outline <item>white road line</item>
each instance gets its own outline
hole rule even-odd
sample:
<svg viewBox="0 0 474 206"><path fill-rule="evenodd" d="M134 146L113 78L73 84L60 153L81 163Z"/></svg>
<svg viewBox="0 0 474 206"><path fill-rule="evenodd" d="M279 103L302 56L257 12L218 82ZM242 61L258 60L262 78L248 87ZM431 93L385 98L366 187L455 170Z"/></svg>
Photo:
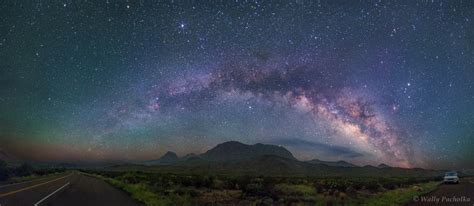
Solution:
<svg viewBox="0 0 474 206"><path fill-rule="evenodd" d="M37 206L42 202L48 198L62 189L70 184L70 182L67 183L53 192L42 199L33 205L36 206Z"/></svg>

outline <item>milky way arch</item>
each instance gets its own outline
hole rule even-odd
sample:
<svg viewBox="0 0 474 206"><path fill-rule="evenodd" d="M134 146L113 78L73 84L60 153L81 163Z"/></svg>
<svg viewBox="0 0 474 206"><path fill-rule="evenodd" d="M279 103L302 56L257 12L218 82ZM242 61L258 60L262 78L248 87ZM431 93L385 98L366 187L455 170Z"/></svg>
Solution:
<svg viewBox="0 0 474 206"><path fill-rule="evenodd" d="M256 59L251 61L247 60L227 62L220 65L215 68L201 71L173 76L157 85L147 91L146 100L147 104L142 108L139 117L150 117L169 107L179 105L192 105L207 101L217 101L218 97L223 95L232 96L247 95L286 105L296 110L310 114L315 122L320 121L327 121L336 134L337 142L350 141L353 147L375 157L379 161L402 167L409 167L414 164L408 158L412 153L411 148L402 131L389 121L385 112L375 96L365 93L356 88L347 87L342 83L345 70L337 69L328 69L326 65L309 60L291 62L272 59ZM135 119L138 114L134 113Z"/></svg>

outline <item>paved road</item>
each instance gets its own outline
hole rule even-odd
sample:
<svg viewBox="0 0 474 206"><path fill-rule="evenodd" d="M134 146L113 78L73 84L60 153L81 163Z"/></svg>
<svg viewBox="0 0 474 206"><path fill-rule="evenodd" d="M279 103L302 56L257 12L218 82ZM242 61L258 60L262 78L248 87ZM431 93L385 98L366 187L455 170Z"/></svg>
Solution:
<svg viewBox="0 0 474 206"><path fill-rule="evenodd" d="M422 196L418 197L414 197L414 201L409 204L409 206L426 205L465 205L474 206L474 178L466 178L461 180L459 184L444 184L439 186L439 188L432 192Z"/></svg>
<svg viewBox="0 0 474 206"><path fill-rule="evenodd" d="M78 205L82 206L86 205L94 206L105 205L130 206L141 205L124 192L113 187L101 180L91 177L83 175L77 172L72 172L65 174L36 180L18 184L0 186L0 206L57 206L61 206L68 205L73 206Z"/></svg>

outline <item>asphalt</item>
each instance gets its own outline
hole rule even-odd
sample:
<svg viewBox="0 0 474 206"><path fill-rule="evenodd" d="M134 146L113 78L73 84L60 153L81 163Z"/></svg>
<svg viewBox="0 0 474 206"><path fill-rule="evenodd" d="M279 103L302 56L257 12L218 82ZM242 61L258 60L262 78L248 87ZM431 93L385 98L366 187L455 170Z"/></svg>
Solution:
<svg viewBox="0 0 474 206"><path fill-rule="evenodd" d="M129 195L122 191L113 187L107 183L99 179L81 174L77 172L70 172L62 175L39 179L18 184L6 185L0 185L0 206L54 206L58 205L79 206L100 206L104 205L125 206L130 206L141 205L140 203L132 199Z"/></svg>
<svg viewBox="0 0 474 206"><path fill-rule="evenodd" d="M434 191L424 195L414 197L412 202L406 205L413 206L418 206L439 205L439 206L465 205L474 206L474 178L462 178L459 184L442 184Z"/></svg>

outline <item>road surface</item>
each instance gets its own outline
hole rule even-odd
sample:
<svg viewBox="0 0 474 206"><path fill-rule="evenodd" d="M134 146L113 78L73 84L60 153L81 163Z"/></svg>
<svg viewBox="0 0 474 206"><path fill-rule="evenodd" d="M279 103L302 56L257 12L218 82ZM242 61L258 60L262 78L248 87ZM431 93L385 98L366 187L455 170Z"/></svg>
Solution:
<svg viewBox="0 0 474 206"><path fill-rule="evenodd" d="M441 185L434 191L430 193L420 196L414 197L413 202L406 204L410 206L414 206L421 205L419 206L430 205L438 205L442 206L447 205L463 205L474 206L474 178L462 178L459 184L445 184Z"/></svg>
<svg viewBox="0 0 474 206"><path fill-rule="evenodd" d="M122 206L130 206L141 205L124 192L111 186L105 182L96 178L83 175L77 172L71 172L65 174L26 182L17 184L7 185L0 185L0 206L62 206L66 205L71 206L97 206L107 205Z"/></svg>

